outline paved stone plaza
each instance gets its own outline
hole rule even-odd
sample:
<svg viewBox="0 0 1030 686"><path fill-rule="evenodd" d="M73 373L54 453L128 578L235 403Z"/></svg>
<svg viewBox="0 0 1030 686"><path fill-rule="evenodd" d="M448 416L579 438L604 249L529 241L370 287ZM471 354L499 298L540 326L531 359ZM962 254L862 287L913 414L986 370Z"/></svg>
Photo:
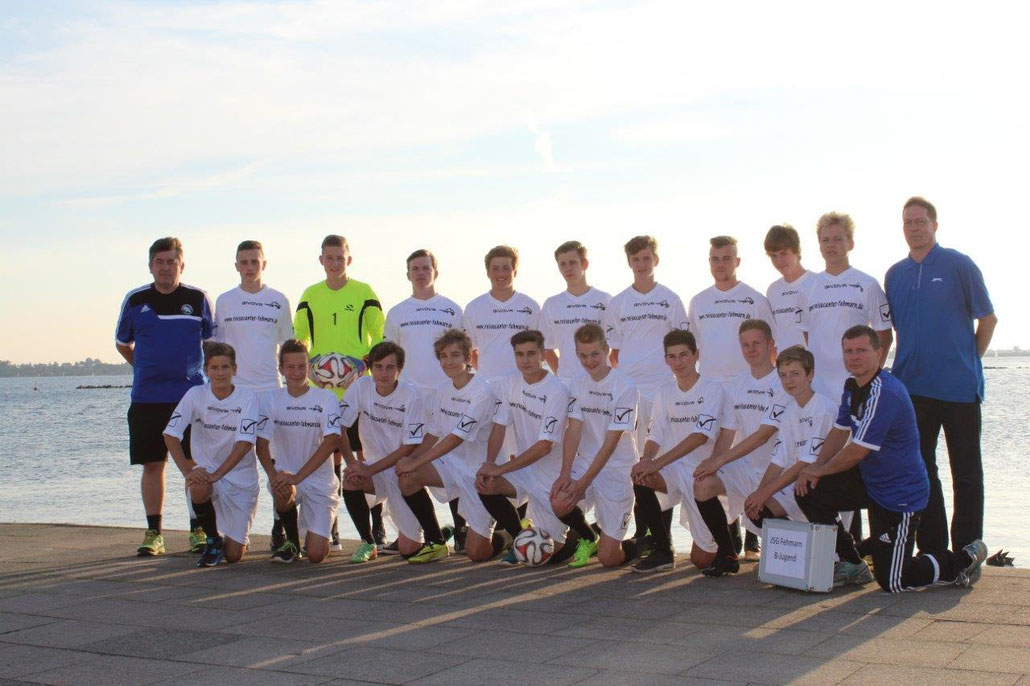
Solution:
<svg viewBox="0 0 1030 686"><path fill-rule="evenodd" d="M1030 570L987 568L976 589L945 588L896 596L881 593L876 585L821 596L760 585L753 564L737 577L707 580L685 563L673 571L643 577L627 570L507 569L494 564L472 565L463 556L418 568L387 556L366 565L350 565L340 553L326 564L269 565L266 537L255 536L255 554L242 564L198 571L193 554L179 553L144 560L128 556L142 537L140 530L49 525L0 524L0 683L93 684L191 683L272 684L591 684L785 683L922 683L1030 684ZM167 532L168 550L185 550L185 532Z"/></svg>

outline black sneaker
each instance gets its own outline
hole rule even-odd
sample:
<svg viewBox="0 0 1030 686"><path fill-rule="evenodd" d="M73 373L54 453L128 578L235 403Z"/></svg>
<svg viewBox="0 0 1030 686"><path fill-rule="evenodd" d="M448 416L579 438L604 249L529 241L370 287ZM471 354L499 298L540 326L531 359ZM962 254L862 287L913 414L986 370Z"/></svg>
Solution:
<svg viewBox="0 0 1030 686"><path fill-rule="evenodd" d="M392 543L379 547L378 552L384 555L400 555L399 546L398 540L395 539Z"/></svg>
<svg viewBox="0 0 1030 686"><path fill-rule="evenodd" d="M270 561L274 563L280 563L287 564L291 563L299 557L298 550L295 544L290 541L285 541L273 554Z"/></svg>
<svg viewBox="0 0 1030 686"><path fill-rule="evenodd" d="M454 552L457 554L465 554L465 546L468 530L467 526L462 526L454 531Z"/></svg>
<svg viewBox="0 0 1030 686"><path fill-rule="evenodd" d="M218 539L207 537L205 548L198 561L196 566L199 568L216 566L224 560L224 547L221 538Z"/></svg>
<svg viewBox="0 0 1030 686"><path fill-rule="evenodd" d="M386 542L386 534L385 525L384 527L380 521L380 526L372 531L373 538L377 546L380 550L385 546Z"/></svg>
<svg viewBox="0 0 1030 686"><path fill-rule="evenodd" d="M339 537L338 526L338 518L334 518L331 529L330 549L333 551L342 551L343 547Z"/></svg>
<svg viewBox="0 0 1030 686"><path fill-rule="evenodd" d="M744 542L744 557L745 561L758 561L760 558L760 540L753 532L747 531Z"/></svg>
<svg viewBox="0 0 1030 686"><path fill-rule="evenodd" d="M271 531L270 550L273 552L277 551L286 541L285 531L277 519Z"/></svg>
<svg viewBox="0 0 1030 686"><path fill-rule="evenodd" d="M630 567L632 571L640 573L648 573L675 568L675 563L674 555L671 552L651 550L649 554Z"/></svg>
<svg viewBox="0 0 1030 686"><path fill-rule="evenodd" d="M705 576L714 577L718 577L739 572L740 567L739 562L736 556L731 557L727 556L722 556L716 558L712 565L701 571Z"/></svg>
<svg viewBox="0 0 1030 686"><path fill-rule="evenodd" d="M637 551L638 557L643 558L649 555L654 547L654 543L653 538L649 532L643 536L636 539Z"/></svg>

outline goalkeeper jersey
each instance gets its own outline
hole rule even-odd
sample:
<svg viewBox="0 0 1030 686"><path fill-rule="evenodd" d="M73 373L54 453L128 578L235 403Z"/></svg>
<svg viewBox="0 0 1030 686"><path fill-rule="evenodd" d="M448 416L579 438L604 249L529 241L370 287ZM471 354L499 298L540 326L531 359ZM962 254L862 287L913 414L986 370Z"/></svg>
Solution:
<svg viewBox="0 0 1030 686"><path fill-rule="evenodd" d="M335 352L360 359L365 357L373 345L383 340L385 316L377 296L368 284L349 278L345 285L337 290L331 290L324 281L308 287L301 296L294 319L294 330L297 338L306 342L311 356ZM342 397L344 389L330 389L336 392L337 397Z"/></svg>

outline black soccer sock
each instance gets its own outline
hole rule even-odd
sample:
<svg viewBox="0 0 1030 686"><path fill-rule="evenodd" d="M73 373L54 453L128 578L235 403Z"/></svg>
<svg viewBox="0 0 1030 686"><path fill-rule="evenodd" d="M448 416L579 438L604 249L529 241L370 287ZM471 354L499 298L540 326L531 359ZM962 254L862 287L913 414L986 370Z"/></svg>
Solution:
<svg viewBox="0 0 1030 686"><path fill-rule="evenodd" d="M625 556L623 563L624 564L631 562L636 557L638 550L638 546L635 539L625 539L620 543Z"/></svg>
<svg viewBox="0 0 1030 686"><path fill-rule="evenodd" d="M761 529L766 518L775 518L775 515L768 506L764 506L756 519L749 518L754 525L758 528Z"/></svg>
<svg viewBox="0 0 1030 686"><path fill-rule="evenodd" d="M428 491L424 487L413 494L404 496L405 501L418 521L423 531L423 535L426 543L444 544L444 540Z"/></svg>
<svg viewBox="0 0 1030 686"><path fill-rule="evenodd" d="M191 502L199 523L208 538L218 539L219 535L217 527L216 514L211 499L201 503Z"/></svg>
<svg viewBox="0 0 1030 686"><path fill-rule="evenodd" d="M528 508L528 501L527 501L516 508L520 519L525 519L527 514Z"/></svg>
<svg viewBox="0 0 1030 686"><path fill-rule="evenodd" d="M716 496L705 501L695 500L699 511L718 547L718 556L723 557L731 557L735 555L733 542L723 507Z"/></svg>
<svg viewBox="0 0 1030 686"><path fill-rule="evenodd" d="M662 510L662 524L665 528L665 534L671 542L672 538L672 509L671 507L667 510Z"/></svg>
<svg viewBox="0 0 1030 686"><path fill-rule="evenodd" d="M728 524L728 529L732 544L733 552L739 555L742 552L744 543L741 534L739 519L739 517Z"/></svg>
<svg viewBox="0 0 1030 686"><path fill-rule="evenodd" d="M559 519L572 529L576 531L580 538L590 541L596 541L597 535L588 523L582 510L577 506L572 509L569 513Z"/></svg>
<svg viewBox="0 0 1030 686"><path fill-rule="evenodd" d="M373 539L375 543L384 543L386 534L383 519L383 503L380 502L370 509Z"/></svg>
<svg viewBox="0 0 1030 686"><path fill-rule="evenodd" d="M146 515L147 527L149 530L153 530L160 534L162 533L162 515L159 514L155 515L150 515Z"/></svg>
<svg viewBox="0 0 1030 686"><path fill-rule="evenodd" d="M200 527L200 520L196 517L192 517L190 520L190 531L194 530Z"/></svg>
<svg viewBox="0 0 1030 686"><path fill-rule="evenodd" d="M285 511L277 512L280 518L276 521L280 522L285 532L286 538L291 542L300 550L300 545L298 525L298 509L295 503Z"/></svg>
<svg viewBox="0 0 1030 686"><path fill-rule="evenodd" d="M849 531L854 541L863 541L863 534L862 510L854 510Z"/></svg>
<svg viewBox="0 0 1030 686"><path fill-rule="evenodd" d="M374 540L372 535L370 521L371 513L366 499L365 494L362 490L357 490L343 489L343 497L348 512L362 541L370 544L374 544Z"/></svg>
<svg viewBox="0 0 1030 686"><path fill-rule="evenodd" d="M459 498L455 498L448 503L452 515L452 519L456 531L462 529L467 526L467 521L458 513L458 506Z"/></svg>
<svg viewBox="0 0 1030 686"><path fill-rule="evenodd" d="M496 531L492 533L491 541L492 551L492 556L497 556L505 550L510 542L501 532Z"/></svg>
<svg viewBox="0 0 1030 686"><path fill-rule="evenodd" d="M580 538L574 529L569 529L566 539L561 548L556 551L548 561L547 564L558 564L569 560L574 554Z"/></svg>
<svg viewBox="0 0 1030 686"><path fill-rule="evenodd" d="M671 553L672 549L669 533L665 526L664 515L656 494L652 488L641 485L634 485L634 492L636 500L635 511L639 512L643 524L641 530L650 530L653 543L653 550L664 553ZM671 508L669 511L671 527Z"/></svg>
<svg viewBox="0 0 1030 686"><path fill-rule="evenodd" d="M497 494L492 495L478 494L485 508L492 517L496 520L498 525L513 537L517 536L521 530L520 519L519 515L516 509L505 496Z"/></svg>

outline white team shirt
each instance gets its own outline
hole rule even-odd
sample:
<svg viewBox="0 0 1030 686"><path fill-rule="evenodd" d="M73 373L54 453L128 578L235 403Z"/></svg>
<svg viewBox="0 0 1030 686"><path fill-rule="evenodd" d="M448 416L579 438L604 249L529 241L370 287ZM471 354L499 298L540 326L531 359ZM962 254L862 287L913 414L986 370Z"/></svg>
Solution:
<svg viewBox="0 0 1030 686"><path fill-rule="evenodd" d="M576 355L574 334L577 329L587 323L602 324L612 295L592 287L583 296L575 296L567 290L548 298L541 307L538 325L545 338L545 348L558 351L561 376L569 377L584 373Z"/></svg>
<svg viewBox="0 0 1030 686"><path fill-rule="evenodd" d="M410 297L389 309L385 322L384 339L398 343L405 351L405 365L399 380L411 382L421 389L433 389L447 381L434 352L433 343L446 329L462 329L462 308L452 300L437 294L425 300Z"/></svg>
<svg viewBox="0 0 1030 686"><path fill-rule="evenodd" d="M722 424L721 416L724 403L723 389L718 382L702 377L687 391L681 390L675 377L664 383L657 391L649 429L648 440L657 443L663 452L668 451L694 433L704 434L709 440L681 459L696 465L710 456Z"/></svg>
<svg viewBox="0 0 1030 686"><path fill-rule="evenodd" d="M739 338L739 326L746 319L762 319L773 328L775 321L768 300L756 290L741 281L732 288L723 292L714 285L698 293L691 299L688 310L689 329L695 336L700 354L699 371L701 375L722 382L726 381L736 375L748 372L749 368L741 352Z"/></svg>
<svg viewBox="0 0 1030 686"><path fill-rule="evenodd" d="M363 376L353 382L339 402L341 426L350 427L360 418L358 429L364 456L368 463L376 462L398 449L402 445L418 445L423 441L425 414L422 397L417 388L409 382L400 382L391 394L382 397L377 391L372 376Z"/></svg>
<svg viewBox="0 0 1030 686"><path fill-rule="evenodd" d="M181 440L187 426L192 426L190 440L191 457L196 464L211 473L215 472L229 455L235 443L240 441L255 444L260 417L257 396L250 390L237 385L231 394L221 401L210 391L210 383L190 388L177 405L163 433ZM256 489L258 485L258 473L255 452L251 450L222 479L240 489Z"/></svg>
<svg viewBox="0 0 1030 686"><path fill-rule="evenodd" d="M792 467L798 460L812 464L818 457L821 448L837 417L837 406L823 394L815 393L803 408L791 397L783 416L780 431L771 462L785 469Z"/></svg>
<svg viewBox="0 0 1030 686"><path fill-rule="evenodd" d="M868 325L877 331L889 330L892 326L889 307L885 294L876 279L856 269L850 267L836 277L823 271L807 279L799 294L799 303L802 309L801 328L808 333L808 347L815 357L814 389L832 399L841 399L844 383L849 376L844 365L841 337L848 328L857 325Z"/></svg>
<svg viewBox="0 0 1030 686"><path fill-rule="evenodd" d="M456 389L450 379L436 389L433 399L429 433L441 439L452 434L464 440L461 444L445 456L463 460L475 472L485 460L488 441L492 428L492 419L499 403L489 384L477 374L461 389Z"/></svg>
<svg viewBox="0 0 1030 686"><path fill-rule="evenodd" d="M258 424L258 436L271 442L272 456L276 463L276 468L296 474L307 462L315 452L326 436L340 433L340 421L339 402L335 395L327 390L308 386L306 391L299 397L293 397L285 387L266 392L260 396L261 413ZM327 490L332 488L336 479L331 455L303 482Z"/></svg>
<svg viewBox="0 0 1030 686"><path fill-rule="evenodd" d="M522 293L516 292L506 302L498 301L488 292L467 303L463 317L463 325L478 352L478 372L487 381L516 371L513 349L510 342L511 336L519 331L536 328L540 308L536 301Z"/></svg>
<svg viewBox="0 0 1030 686"><path fill-rule="evenodd" d="M663 383L670 375L664 360L663 338L670 330L687 328L687 315L681 299L668 287L656 283L653 289L644 295L630 286L612 298L606 311L605 328L609 346L618 350L618 369L631 378L645 392Z"/></svg>
<svg viewBox="0 0 1030 686"><path fill-rule="evenodd" d="M586 470L592 464L604 441L607 431L622 431L615 450L604 467L628 468L637 461L637 452L634 435L639 394L635 383L630 377L616 369L611 369L601 382L596 382L586 373L573 379L570 390L571 397L568 406L568 417L583 422L580 444L574 466Z"/></svg>
<svg viewBox="0 0 1030 686"><path fill-rule="evenodd" d="M800 277L789 283L782 277L771 284L767 290L767 298L770 304L775 320L773 328L777 349L782 351L791 346L796 345L806 346L801 325L801 308L799 302L799 291L812 272L805 270Z"/></svg>
<svg viewBox="0 0 1030 686"><path fill-rule="evenodd" d="M735 431L734 443L738 443L765 425L779 430L785 409L791 400L790 396L784 392L776 368L768 374L756 380L749 371L732 379L724 385L724 406L722 414L722 427ZM776 443L776 438L772 438L743 458L759 476L764 474Z"/></svg>
<svg viewBox="0 0 1030 686"><path fill-rule="evenodd" d="M278 346L283 342L293 337L292 313L288 299L280 292L265 285L258 293L248 293L238 286L217 297L215 308L215 340L230 344L236 351L237 371L234 377L234 384L259 392L281 387L277 356Z"/></svg>
<svg viewBox="0 0 1030 686"><path fill-rule="evenodd" d="M500 380L496 386L498 397L501 401L493 420L495 424L506 426L514 436L517 455L523 453L536 443L543 440L553 442L550 452L528 467L536 472L546 484L553 483L559 475L562 462L562 441L567 423L570 395L568 390L559 378L550 372L536 384L527 384L521 373L516 373Z"/></svg>

